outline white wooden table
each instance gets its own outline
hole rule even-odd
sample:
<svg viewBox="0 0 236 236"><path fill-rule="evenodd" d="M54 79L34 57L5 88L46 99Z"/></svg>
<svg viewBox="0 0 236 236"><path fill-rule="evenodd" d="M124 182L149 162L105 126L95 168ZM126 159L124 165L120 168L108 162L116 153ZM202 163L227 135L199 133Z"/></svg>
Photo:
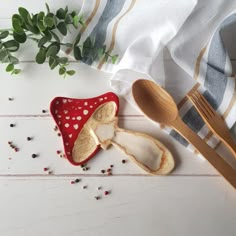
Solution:
<svg viewBox="0 0 236 236"><path fill-rule="evenodd" d="M13 77L5 72L5 65L0 65L0 235L9 236L46 236L50 235L65 236L106 236L110 235L117 236L124 235L147 236L162 235L166 236L179 235L196 236L200 235L231 236L236 235L236 192L209 164L187 150L150 122L122 99L119 115L121 127L148 133L161 140L172 152L176 161L176 168L170 176L162 177L149 177L131 162L122 164L121 160L127 158L113 147L107 151L102 151L87 164L91 169L85 172L79 167L72 166L64 159L59 157L56 151L62 149L62 141L54 130L54 123L49 113L43 114L42 109L48 110L50 101L56 96L78 97L80 98L96 96L105 92L110 91L109 80L110 75L90 68L82 64L74 63L70 66L78 72L71 78L65 80L59 77L55 71L50 71L47 65L39 66L33 62L34 49L28 46L24 48L24 54L20 54L22 73L18 76ZM9 27L11 15L16 12L19 6L23 6L32 11L37 11L44 8L44 1L9 0L0 2L0 28ZM52 1L47 1L52 8L63 7L67 4L78 9L78 2L61 0L56 2ZM168 76L176 75L176 66L170 59L166 58L169 68ZM113 176L105 176L101 173L101 169L107 169L113 163ZM20 148L19 152L15 152L8 146L8 141L13 141ZM217 150L225 155L230 155L221 145ZM81 182L73 185L69 183L76 178L80 178ZM49 174L43 170L47 166L53 173ZM34 159L30 156L34 153L40 155ZM104 196L105 190L111 191L110 195ZM27 141L27 136L33 137L33 141ZM103 197L99 200L93 198L98 195ZM9 128L11 123L15 124L15 128ZM8 97L13 97L14 101L9 101ZM184 72L181 76L187 76ZM101 185L102 189L98 190Z"/></svg>

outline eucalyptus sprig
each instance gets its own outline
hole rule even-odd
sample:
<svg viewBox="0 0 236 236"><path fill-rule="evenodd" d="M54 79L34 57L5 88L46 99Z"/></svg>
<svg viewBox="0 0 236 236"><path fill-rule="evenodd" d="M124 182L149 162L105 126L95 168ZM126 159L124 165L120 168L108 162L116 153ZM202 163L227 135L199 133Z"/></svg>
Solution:
<svg viewBox="0 0 236 236"><path fill-rule="evenodd" d="M34 41L38 47L38 52L34 60L39 64L43 64L47 61L51 70L58 68L59 74L63 76L70 75L70 76L75 74L75 70L67 70L69 62L67 57L60 57L59 54L61 47L66 47L65 51L69 52L73 51L74 58L79 61L81 60L88 59L93 61L104 58L106 62L110 58L113 64L117 61L118 55L110 55L110 54L105 45L100 48L95 47L95 39L88 38L82 43L80 43L81 35L79 32L74 41L69 43L61 42L60 37L65 36L70 32L70 27L78 29L84 26L83 16L78 14L76 11L69 11L68 7L58 9L55 13L51 12L49 7L46 3L47 12L41 11L36 14L30 14L25 8L21 7L18 10L18 14L14 14L12 17L12 29L0 29L0 63L7 63L6 70L12 74L18 74L22 71L15 66L19 63L19 59L14 54L28 39Z"/></svg>

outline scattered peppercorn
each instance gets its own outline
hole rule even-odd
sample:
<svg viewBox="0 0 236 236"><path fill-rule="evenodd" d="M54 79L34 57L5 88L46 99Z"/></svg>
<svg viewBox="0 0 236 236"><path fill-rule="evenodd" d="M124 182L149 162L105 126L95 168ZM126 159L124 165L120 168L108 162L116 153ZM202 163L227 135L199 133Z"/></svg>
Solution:
<svg viewBox="0 0 236 236"><path fill-rule="evenodd" d="M104 194L104 195L108 195L110 192L109 191L105 191Z"/></svg>
<svg viewBox="0 0 236 236"><path fill-rule="evenodd" d="M36 154L32 154L32 158L35 158L39 155Z"/></svg>
<svg viewBox="0 0 236 236"><path fill-rule="evenodd" d="M56 125L54 128L54 131L57 131L58 129L58 127Z"/></svg>
<svg viewBox="0 0 236 236"><path fill-rule="evenodd" d="M10 141L8 141L8 144L11 145L13 143Z"/></svg>
<svg viewBox="0 0 236 236"><path fill-rule="evenodd" d="M18 152L19 150L20 149L16 147L14 148L15 152Z"/></svg>
<svg viewBox="0 0 236 236"><path fill-rule="evenodd" d="M96 189L101 190L103 188L100 186Z"/></svg>
<svg viewBox="0 0 236 236"><path fill-rule="evenodd" d="M33 139L31 137L27 137L27 141L31 141Z"/></svg>
<svg viewBox="0 0 236 236"><path fill-rule="evenodd" d="M122 162L123 164L126 163L126 160L123 159Z"/></svg>
<svg viewBox="0 0 236 236"><path fill-rule="evenodd" d="M8 98L9 101L13 101L15 99L11 97Z"/></svg>
<svg viewBox="0 0 236 236"><path fill-rule="evenodd" d="M44 167L43 171L48 171L49 169L50 168Z"/></svg>
<svg viewBox="0 0 236 236"><path fill-rule="evenodd" d="M99 196L95 196L95 199L98 200L101 198Z"/></svg>
<svg viewBox="0 0 236 236"><path fill-rule="evenodd" d="M106 170L101 170L101 174L102 172L104 175L105 171Z"/></svg>
<svg viewBox="0 0 236 236"><path fill-rule="evenodd" d="M87 189L87 186L85 185L84 184L83 189Z"/></svg>
<svg viewBox="0 0 236 236"><path fill-rule="evenodd" d="M75 183L81 182L80 181L80 179L75 179Z"/></svg>
<svg viewBox="0 0 236 236"><path fill-rule="evenodd" d="M57 150L57 154L60 154L62 152L59 150Z"/></svg>
<svg viewBox="0 0 236 236"><path fill-rule="evenodd" d="M46 110L42 110L42 113L46 113L47 111Z"/></svg>
<svg viewBox="0 0 236 236"><path fill-rule="evenodd" d="M61 136L61 133L56 134L59 136Z"/></svg>
<svg viewBox="0 0 236 236"><path fill-rule="evenodd" d="M111 168L113 168L113 165L110 165Z"/></svg>
<svg viewBox="0 0 236 236"><path fill-rule="evenodd" d="M76 182L72 181L69 183L73 184Z"/></svg>
<svg viewBox="0 0 236 236"><path fill-rule="evenodd" d="M53 174L53 171L49 171L48 173L49 175Z"/></svg>
<svg viewBox="0 0 236 236"><path fill-rule="evenodd" d="M111 169L109 168L108 167L107 172L111 172Z"/></svg>
<svg viewBox="0 0 236 236"><path fill-rule="evenodd" d="M16 125L14 124L10 124L10 127L14 127Z"/></svg>

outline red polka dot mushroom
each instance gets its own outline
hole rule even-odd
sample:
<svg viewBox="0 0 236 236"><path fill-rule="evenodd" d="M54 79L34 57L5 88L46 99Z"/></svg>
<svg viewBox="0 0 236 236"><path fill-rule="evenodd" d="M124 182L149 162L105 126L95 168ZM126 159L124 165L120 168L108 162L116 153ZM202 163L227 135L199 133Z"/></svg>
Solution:
<svg viewBox="0 0 236 236"><path fill-rule="evenodd" d="M50 111L62 135L64 146L65 154L68 160L74 165L82 165L95 155L98 151L100 147L105 150L111 145L115 146L128 156L139 166L145 171L153 175L168 174L174 167L174 160L170 152L162 143L150 136L142 133L127 130L117 127L118 120L117 116L119 105L119 100L116 94L109 92L100 96L86 99L80 99L61 97L57 97L52 100L50 107Z"/></svg>
<svg viewBox="0 0 236 236"><path fill-rule="evenodd" d="M50 111L62 135L66 157L74 165L80 165L85 163L97 153L99 149L99 144L97 144L91 134L90 129L86 124L92 116L96 109L102 105L108 102L113 102L116 108L114 116L117 115L119 104L119 100L117 96L113 92L109 92L100 96L92 98L84 99L78 99L62 97L57 97L52 100L50 107Z"/></svg>

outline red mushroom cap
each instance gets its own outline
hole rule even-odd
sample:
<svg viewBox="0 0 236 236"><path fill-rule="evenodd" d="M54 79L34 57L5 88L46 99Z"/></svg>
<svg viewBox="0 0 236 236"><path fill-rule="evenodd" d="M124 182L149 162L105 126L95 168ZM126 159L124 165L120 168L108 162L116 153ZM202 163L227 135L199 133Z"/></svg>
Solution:
<svg viewBox="0 0 236 236"><path fill-rule="evenodd" d="M99 106L111 101L115 102L116 106L116 116L119 108L119 99L116 94L112 93L113 92L109 92L104 94L97 97L85 99L78 99L62 97L57 97L52 100L50 106L50 112L56 123L62 136L65 153L68 160L74 165L80 165L84 163L94 156L99 150L99 145L95 145L88 156L83 161L79 162L74 161L72 154L73 147L76 140L81 131L88 120Z"/></svg>

